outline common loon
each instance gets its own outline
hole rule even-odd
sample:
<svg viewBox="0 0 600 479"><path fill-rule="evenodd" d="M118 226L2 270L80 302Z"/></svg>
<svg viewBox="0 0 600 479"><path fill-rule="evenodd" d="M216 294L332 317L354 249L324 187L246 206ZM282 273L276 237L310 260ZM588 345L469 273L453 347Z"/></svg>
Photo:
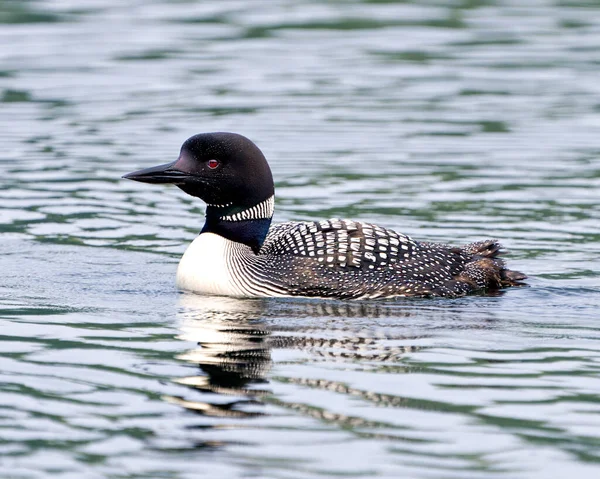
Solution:
<svg viewBox="0 0 600 479"><path fill-rule="evenodd" d="M493 239L458 247L417 241L407 236L374 224L342 219L282 223L271 225L274 208L274 184L270 168L260 149L246 137L233 133L218 132L194 135L184 142L177 161L128 173L124 178L147 183L174 184L188 194L200 198L207 204L205 224L200 234L187 249L180 262L177 273L177 287L199 293L240 297L277 297L294 296L351 299L406 297L458 297L474 292L492 290L515 285L526 278L524 274L506 269L503 261L497 257L501 246Z"/></svg>

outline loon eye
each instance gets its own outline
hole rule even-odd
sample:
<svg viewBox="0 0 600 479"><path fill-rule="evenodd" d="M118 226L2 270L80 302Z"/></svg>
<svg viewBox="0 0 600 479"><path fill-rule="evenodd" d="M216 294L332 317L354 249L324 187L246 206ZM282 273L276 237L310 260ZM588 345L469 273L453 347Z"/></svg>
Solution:
<svg viewBox="0 0 600 479"><path fill-rule="evenodd" d="M218 160L214 159L210 159L207 163L207 165L209 168L210 169L214 169L218 167L220 163Z"/></svg>

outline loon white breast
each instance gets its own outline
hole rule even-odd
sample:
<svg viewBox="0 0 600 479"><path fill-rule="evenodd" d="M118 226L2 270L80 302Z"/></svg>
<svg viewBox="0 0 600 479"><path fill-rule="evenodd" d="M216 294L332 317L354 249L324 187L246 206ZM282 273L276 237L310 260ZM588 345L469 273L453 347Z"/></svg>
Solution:
<svg viewBox="0 0 600 479"><path fill-rule="evenodd" d="M178 266L177 283L180 288L200 293L241 297L305 296L349 299L403 297L456 297L475 292L494 290L519 284L526 276L519 272L508 270L499 256L500 245L493 239L458 247L416 241L407 236L373 224L341 219L332 219L315 222L291 222L271 225L274 208L274 185L271 171L263 154L253 142L238 134L218 132L195 135L184 142L178 159L174 162L129 173L123 177L140 182L174 184L190 195L201 198L207 204L205 224L200 234L187 249Z"/></svg>

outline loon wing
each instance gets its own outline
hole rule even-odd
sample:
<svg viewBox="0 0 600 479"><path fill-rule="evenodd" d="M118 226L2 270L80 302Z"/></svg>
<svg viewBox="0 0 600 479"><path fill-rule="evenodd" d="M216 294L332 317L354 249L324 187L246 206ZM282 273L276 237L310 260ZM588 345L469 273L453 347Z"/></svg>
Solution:
<svg viewBox="0 0 600 479"><path fill-rule="evenodd" d="M525 275L505 269L503 261L497 257L501 247L496 241L490 240L455 248L444 244L418 242L405 235L373 224L341 219L332 219L315 222L291 222L272 225L258 256L286 259L283 263L289 264L298 274L292 276L290 288L295 288L304 295L329 296L329 292L338 296L349 297L423 296L460 296L479 290L493 289L517 284Z"/></svg>
<svg viewBox="0 0 600 479"><path fill-rule="evenodd" d="M336 267L350 267L373 270L385 266L391 266L412 257L418 243L407 236L374 224L333 218L316 222L292 222L273 225L259 254L290 255L316 258L317 262Z"/></svg>

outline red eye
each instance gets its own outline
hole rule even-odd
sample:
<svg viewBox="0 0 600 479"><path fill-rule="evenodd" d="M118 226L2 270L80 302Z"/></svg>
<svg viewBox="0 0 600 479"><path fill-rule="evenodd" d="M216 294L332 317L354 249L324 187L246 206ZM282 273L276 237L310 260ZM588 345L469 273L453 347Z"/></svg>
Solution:
<svg viewBox="0 0 600 479"><path fill-rule="evenodd" d="M219 165L219 161L215 159L210 159L207 163L207 165L210 169L214 169L218 167Z"/></svg>

